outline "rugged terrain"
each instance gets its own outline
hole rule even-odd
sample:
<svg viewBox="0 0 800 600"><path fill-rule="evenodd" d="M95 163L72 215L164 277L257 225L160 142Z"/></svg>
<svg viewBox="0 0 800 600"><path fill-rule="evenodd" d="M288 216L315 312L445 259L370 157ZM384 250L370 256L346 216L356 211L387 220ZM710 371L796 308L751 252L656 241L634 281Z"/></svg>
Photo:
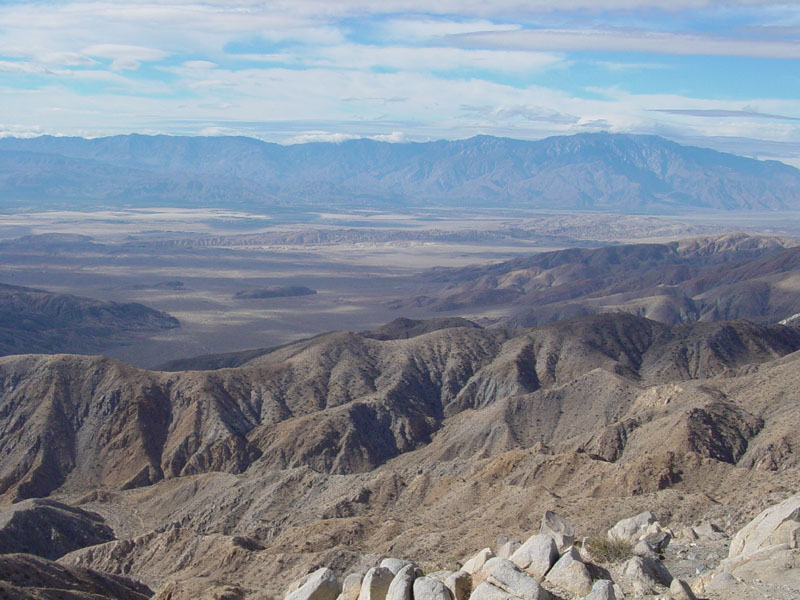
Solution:
<svg viewBox="0 0 800 600"><path fill-rule="evenodd" d="M335 143L312 143L284 146L241 137L182 137L133 135L94 139L41 137L30 139L7 138L0 141L0 186L5 208L22 208L32 205L63 208L109 206L197 206L260 207L295 204L299 197L310 205L373 206L476 206L546 208L658 213L702 209L797 209L800 198L800 170L775 161L760 161L700 148L683 146L659 137L601 133L529 141L479 136L465 140L418 143L388 143L364 139Z"/></svg>
<svg viewBox="0 0 800 600"><path fill-rule="evenodd" d="M546 509L565 514L584 532L598 531L624 517L649 508L671 527L714 519L731 533L766 506L790 495L799 486L797 388L800 330L793 326L729 322L663 324L630 314L605 314L569 320L534 329L483 329L465 321L400 321L368 334L333 333L264 353L232 369L153 373L104 358L73 356L20 356L0 358L0 480L5 501L49 495L98 517L75 514L74 519L103 519L118 540L74 550L59 562L139 578L152 590L202 579L206 587L255 598L281 595L287 582L323 564L342 572L372 565L375 555L400 555L433 566L466 557L501 534L526 538Z"/></svg>

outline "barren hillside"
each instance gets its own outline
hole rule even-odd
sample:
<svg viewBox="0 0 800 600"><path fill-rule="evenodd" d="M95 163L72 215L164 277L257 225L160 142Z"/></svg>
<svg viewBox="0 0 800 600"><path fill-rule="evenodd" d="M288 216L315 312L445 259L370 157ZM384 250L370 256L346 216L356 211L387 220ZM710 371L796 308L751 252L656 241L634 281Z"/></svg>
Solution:
<svg viewBox="0 0 800 600"><path fill-rule="evenodd" d="M368 561L370 553L395 554L440 563L490 544L499 533L525 535L544 510L557 509L590 532L647 507L669 522L684 523L715 516L734 526L797 485L798 410L791 393L796 386L800 330L791 326L731 322L667 325L625 313L584 317L530 330L481 329L463 322L397 323L370 336L339 332L280 348L232 369L168 373L139 370L108 359L65 355L0 358L2 489L6 500L51 494L101 515L119 541L78 549L61 562L138 577L152 588L205 576L217 586L235 585L248 597L278 595L288 581L323 563L343 571Z"/></svg>

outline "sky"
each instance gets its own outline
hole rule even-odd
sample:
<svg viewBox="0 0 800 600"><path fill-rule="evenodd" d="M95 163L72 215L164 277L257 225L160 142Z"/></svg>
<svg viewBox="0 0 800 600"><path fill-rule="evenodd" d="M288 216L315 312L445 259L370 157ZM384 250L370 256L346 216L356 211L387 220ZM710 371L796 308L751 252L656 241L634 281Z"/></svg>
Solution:
<svg viewBox="0 0 800 600"><path fill-rule="evenodd" d="M198 135L244 135L274 142L339 141L362 136L389 141L457 139L483 134L529 139L598 131L650 134L763 159L778 159L800 167L800 2L681 0L459 0L331 0L219 1L60 0L19 2L0 0L0 136L67 135L90 137L127 133Z"/></svg>

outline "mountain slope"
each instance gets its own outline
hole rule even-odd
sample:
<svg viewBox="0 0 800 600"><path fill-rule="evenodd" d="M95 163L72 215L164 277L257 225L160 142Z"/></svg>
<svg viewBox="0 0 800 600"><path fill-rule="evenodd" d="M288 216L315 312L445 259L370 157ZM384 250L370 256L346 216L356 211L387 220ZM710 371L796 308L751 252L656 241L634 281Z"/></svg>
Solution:
<svg viewBox="0 0 800 600"><path fill-rule="evenodd" d="M6 357L0 360L0 492L10 500L46 495L57 489L75 492L103 487L117 490L149 485L161 480L213 471L236 473L307 466L324 473L369 472L390 459L427 445L448 419L468 410L480 410L512 397L556 389L599 370L637 385L711 377L737 367L778 357L800 349L800 330L787 326L758 326L744 322L670 326L621 313L572 320L529 331L485 330L473 326L439 329L409 339L377 340L349 333L334 333L283 347L233 369L163 373L140 370L109 359L66 355ZM549 444L542 430L527 437Z"/></svg>
<svg viewBox="0 0 800 600"><path fill-rule="evenodd" d="M366 140L281 146L244 138L197 138L136 135L94 139L48 137L0 140L0 153L3 157L0 184L6 207L23 206L31 199L75 199L83 205L157 204L219 206L260 206L277 202L338 203L346 205L427 204L606 210L621 212L658 212L697 209L796 209L800 204L800 170L772 161L763 162L705 149L685 146L658 137L616 134L581 134L534 141L479 136L465 140L396 144Z"/></svg>
<svg viewBox="0 0 800 600"><path fill-rule="evenodd" d="M134 336L180 326L179 322L172 316L137 303L126 303L106 302L65 294L58 294L38 289L9 285L0 283L0 355L7 354L69 352L88 352L101 350L124 342Z"/></svg>
<svg viewBox="0 0 800 600"><path fill-rule="evenodd" d="M78 567L69 567L34 556L25 554L1 554L0 559L0 593L5 598L12 598L16 600L48 600L56 598L75 600L148 600L154 593L145 585L127 578Z"/></svg>

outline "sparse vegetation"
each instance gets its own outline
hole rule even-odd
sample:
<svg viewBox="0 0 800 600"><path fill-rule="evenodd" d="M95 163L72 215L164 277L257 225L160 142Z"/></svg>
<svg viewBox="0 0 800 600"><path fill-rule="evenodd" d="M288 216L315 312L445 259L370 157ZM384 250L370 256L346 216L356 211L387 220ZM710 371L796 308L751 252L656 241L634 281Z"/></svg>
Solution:
<svg viewBox="0 0 800 600"><path fill-rule="evenodd" d="M633 554L633 545L628 541L613 537L609 537L603 534L598 534L587 538L584 542L584 547L596 562L607 564L621 562L630 558Z"/></svg>

